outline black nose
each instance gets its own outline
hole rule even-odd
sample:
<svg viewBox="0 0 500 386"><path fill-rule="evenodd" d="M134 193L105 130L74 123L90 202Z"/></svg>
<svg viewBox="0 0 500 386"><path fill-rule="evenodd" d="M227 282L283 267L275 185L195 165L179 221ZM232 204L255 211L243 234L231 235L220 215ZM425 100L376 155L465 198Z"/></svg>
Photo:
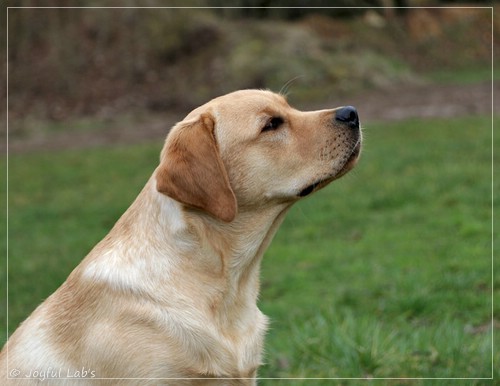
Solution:
<svg viewBox="0 0 500 386"><path fill-rule="evenodd" d="M342 107L336 110L335 113L336 113L335 118L337 121L345 123L351 128L355 129L359 128L359 119L357 111L353 106L345 106L347 107Z"/></svg>

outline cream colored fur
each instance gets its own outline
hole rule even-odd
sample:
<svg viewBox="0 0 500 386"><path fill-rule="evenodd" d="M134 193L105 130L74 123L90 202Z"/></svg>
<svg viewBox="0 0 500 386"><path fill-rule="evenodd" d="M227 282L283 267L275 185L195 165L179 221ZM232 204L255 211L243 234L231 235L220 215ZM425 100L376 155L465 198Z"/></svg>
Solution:
<svg viewBox="0 0 500 386"><path fill-rule="evenodd" d="M263 340L268 322L256 305L259 288L259 270L262 257L290 206L299 199L299 193L312 184L318 189L350 170L358 159L361 143L361 133L335 120L335 110L301 112L290 107L282 96L267 91L243 90L215 99L196 109L172 129L166 140L159 165L141 193L108 234L76 268L58 290L36 309L11 337L0 355L0 383L27 385L42 383L65 385L77 384L254 385L257 369L262 361ZM274 116L283 120L279 127L264 131Z"/></svg>

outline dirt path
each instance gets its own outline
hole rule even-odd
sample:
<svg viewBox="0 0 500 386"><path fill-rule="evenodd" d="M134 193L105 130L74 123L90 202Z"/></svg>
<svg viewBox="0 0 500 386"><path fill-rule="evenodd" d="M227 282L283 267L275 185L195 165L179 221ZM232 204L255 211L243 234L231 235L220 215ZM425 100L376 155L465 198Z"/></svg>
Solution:
<svg viewBox="0 0 500 386"><path fill-rule="evenodd" d="M358 106L364 117L364 122L375 121L391 121L409 118L425 118L440 117L444 118L469 115L490 115L492 110L492 92L500 92L500 82L493 83L493 90L490 82L465 85L434 85L416 86L405 88L400 88L383 91L371 92L353 98L353 104ZM500 104L494 106L495 114L500 114Z"/></svg>
<svg viewBox="0 0 500 386"><path fill-rule="evenodd" d="M324 108L350 104L358 108L362 122L366 125L370 122L391 121L409 118L442 118L472 115L490 115L492 110L492 93L500 94L500 82L496 82L493 86L488 82L469 85L432 85L406 86L385 90L374 90L346 99L340 97L330 101L325 105L318 108ZM18 139L12 135L9 141L9 153L24 153L34 151L48 151L62 149L69 149L121 144L137 143L158 140L161 144L169 127L182 118L188 112L180 113L173 112L162 114L154 114L147 120L128 125L110 125L109 129L97 131L83 132L68 131L35 138L28 138ZM500 115L500 104L493 105L495 114Z"/></svg>

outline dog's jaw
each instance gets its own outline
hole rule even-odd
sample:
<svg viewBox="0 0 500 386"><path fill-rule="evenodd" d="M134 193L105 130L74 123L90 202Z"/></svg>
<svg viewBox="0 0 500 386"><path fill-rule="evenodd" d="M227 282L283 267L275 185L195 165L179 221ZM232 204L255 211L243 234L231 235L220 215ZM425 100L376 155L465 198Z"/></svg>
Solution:
<svg viewBox="0 0 500 386"><path fill-rule="evenodd" d="M297 195L300 198L306 197L319 190L325 187L334 180L338 179L346 174L351 170L352 170L357 163L361 154L362 142L361 131L359 137L345 163L341 166L339 171L332 176L317 181L307 186L300 191Z"/></svg>

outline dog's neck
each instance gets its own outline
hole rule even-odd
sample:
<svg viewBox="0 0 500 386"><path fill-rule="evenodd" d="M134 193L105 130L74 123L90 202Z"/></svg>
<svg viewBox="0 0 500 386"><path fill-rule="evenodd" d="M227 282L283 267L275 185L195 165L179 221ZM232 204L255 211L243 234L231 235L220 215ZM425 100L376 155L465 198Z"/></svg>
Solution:
<svg viewBox="0 0 500 386"><path fill-rule="evenodd" d="M220 317L220 325L226 325L226 329L230 332L235 325L243 326L255 318L247 314L261 313L257 308L257 300L260 288L260 269L262 258L289 209L289 205L277 208L265 209L259 212L241 213L230 223L221 222L207 216L197 214L190 219L191 224L196 224L196 234L201 240L200 254L203 255L203 260L207 259L215 274L208 278L207 286L218 286L218 294L212 298L210 306L215 317ZM201 264L200 269L206 269L207 265Z"/></svg>
<svg viewBox="0 0 500 386"><path fill-rule="evenodd" d="M265 252L282 222L289 206L281 206L253 212L239 213L231 223L225 223L209 219L205 216L201 217L201 224L200 234L204 235L206 241L210 246L212 251L216 251L220 260L224 266L224 273L232 288L236 290L247 282L258 281L260 263Z"/></svg>
<svg viewBox="0 0 500 386"><path fill-rule="evenodd" d="M218 220L203 212L186 208L180 203L156 191L154 179L151 179L140 194L138 198L118 221L107 237L95 248L97 253L91 253L85 266L92 265L95 256L106 255L108 260L107 266L116 273L110 274L119 282L125 282L127 275L133 274L135 267L142 267L136 271L140 274L147 265L151 274L145 279L158 295L169 299L169 272L173 274L176 281L181 280L194 292L190 295L198 299L203 298L218 297L210 307L255 307L259 289L260 264L262 257L290 207L290 203L279 206L262 207L258 210L240 212L232 222L228 223ZM166 250L164 258L149 262L150 257L141 254L145 243L150 243L159 254ZM120 252L121 238L128 237L127 249ZM110 246L113 252L108 256L105 252ZM98 270L90 270L101 276L106 276ZM152 229L156 229L155 233L146 233ZM119 276L123 270L123 279Z"/></svg>

